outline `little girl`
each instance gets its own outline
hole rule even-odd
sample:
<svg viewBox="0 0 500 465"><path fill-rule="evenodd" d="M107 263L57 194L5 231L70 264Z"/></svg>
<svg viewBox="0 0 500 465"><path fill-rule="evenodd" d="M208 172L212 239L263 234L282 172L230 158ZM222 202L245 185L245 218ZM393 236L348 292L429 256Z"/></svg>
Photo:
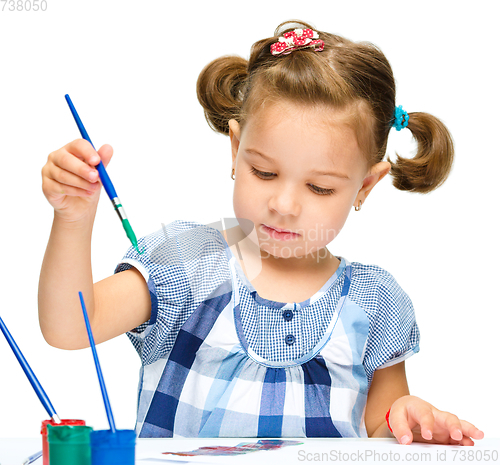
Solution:
<svg viewBox="0 0 500 465"><path fill-rule="evenodd" d="M449 174L453 157L452 139L443 123L427 113L408 113L396 106L394 77L389 63L379 49L368 43L355 43L329 33L316 31L306 23L282 22L273 36L254 43L249 60L227 55L208 64L198 78L197 93L211 128L231 137L233 198L236 221L231 227L176 220L138 241L140 251L130 248L112 276L93 284L91 266L91 234L100 191L96 164L110 162L113 149L106 144L96 153L89 143L79 139L50 154L42 172L44 194L54 208L54 220L39 282L39 313L41 330L49 345L72 350L89 346L77 293L82 289L97 343L127 332L142 361L136 431L142 437L395 437L403 445L413 441L471 445L484 434L473 425L408 393L404 360L419 350L419 333L410 299L388 272L375 265L363 265L332 254L326 248L342 228L352 207L358 212L377 183L390 172L398 189L426 193L440 186ZM383 161L391 127L410 130L419 145L415 158Z"/></svg>

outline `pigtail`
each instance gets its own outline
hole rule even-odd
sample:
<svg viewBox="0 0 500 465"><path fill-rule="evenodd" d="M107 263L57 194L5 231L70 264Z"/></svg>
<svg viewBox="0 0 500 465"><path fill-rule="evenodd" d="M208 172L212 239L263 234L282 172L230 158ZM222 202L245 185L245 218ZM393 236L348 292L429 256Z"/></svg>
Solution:
<svg viewBox="0 0 500 465"><path fill-rule="evenodd" d="M445 125L437 118L427 113L419 112L409 113L408 128L417 142L417 152L414 158L402 158L398 154L395 162L388 160L391 164L391 174L393 178L393 185L399 190L423 193L427 193L442 185L450 173L454 156L454 150L452 137Z"/></svg>
<svg viewBox="0 0 500 465"><path fill-rule="evenodd" d="M210 127L215 131L227 135L229 134L229 130L228 121L233 118L238 120L243 97L243 90L248 74L247 69L248 61L238 56L224 56L211 61L201 72L197 81L197 97L204 110L205 117Z"/></svg>

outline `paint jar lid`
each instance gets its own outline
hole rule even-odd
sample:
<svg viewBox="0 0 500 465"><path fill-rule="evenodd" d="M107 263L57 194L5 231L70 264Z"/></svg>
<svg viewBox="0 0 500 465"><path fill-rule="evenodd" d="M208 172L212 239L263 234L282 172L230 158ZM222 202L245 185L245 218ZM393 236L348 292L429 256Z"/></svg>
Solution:
<svg viewBox="0 0 500 465"><path fill-rule="evenodd" d="M41 434L45 436L46 434L47 436L47 425L49 424L54 426L71 425L80 425L84 426L86 424L85 420L77 419L61 419L61 423L55 423L52 418L48 420L44 420L42 423L41 430Z"/></svg>

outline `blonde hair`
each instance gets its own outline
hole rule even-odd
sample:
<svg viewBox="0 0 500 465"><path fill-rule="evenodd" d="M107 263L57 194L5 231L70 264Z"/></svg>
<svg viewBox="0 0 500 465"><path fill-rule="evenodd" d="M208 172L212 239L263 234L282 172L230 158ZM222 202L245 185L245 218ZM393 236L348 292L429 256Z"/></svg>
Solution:
<svg viewBox="0 0 500 465"><path fill-rule="evenodd" d="M318 31L319 38L324 41L324 51L318 52L307 48L294 51L286 56L273 56L269 48L283 33L299 28L315 29L307 23L294 20L281 23L276 29L273 37L260 40L254 43L248 60L234 55L223 56L212 61L201 72L197 81L197 97L203 107L207 122L214 131L229 135L228 121L235 118L243 129L249 115L266 104L283 100L306 105L324 105L346 111L356 131L359 145L366 154L369 167L382 161L386 153L388 136L394 120L395 100L395 82L390 64L379 48L368 42L354 42L334 34ZM417 154L412 158L404 158L398 155L395 162L390 160L394 186L401 190L423 193L427 193L440 186L446 179L451 169L454 153L452 137L446 127L438 118L424 112L411 112L409 116L408 128L417 142Z"/></svg>

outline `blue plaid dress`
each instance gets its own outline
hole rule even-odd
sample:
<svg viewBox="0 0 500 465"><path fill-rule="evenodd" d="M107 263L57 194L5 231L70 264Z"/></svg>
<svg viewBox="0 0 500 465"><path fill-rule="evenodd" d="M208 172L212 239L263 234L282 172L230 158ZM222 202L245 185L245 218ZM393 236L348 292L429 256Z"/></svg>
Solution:
<svg viewBox="0 0 500 465"><path fill-rule="evenodd" d="M367 395L374 371L400 362L418 351L419 333L411 301L389 273L377 266L349 262L343 258L337 270L318 292L304 302L276 302L260 297L244 273L221 233L221 223L210 226L184 221L174 221L156 232L139 240L139 247L146 250L141 256L131 247L115 270L119 272L134 266L141 272L148 284L152 304L150 320L127 334L142 360L139 386L136 431L139 437L367 437L364 418Z"/></svg>

